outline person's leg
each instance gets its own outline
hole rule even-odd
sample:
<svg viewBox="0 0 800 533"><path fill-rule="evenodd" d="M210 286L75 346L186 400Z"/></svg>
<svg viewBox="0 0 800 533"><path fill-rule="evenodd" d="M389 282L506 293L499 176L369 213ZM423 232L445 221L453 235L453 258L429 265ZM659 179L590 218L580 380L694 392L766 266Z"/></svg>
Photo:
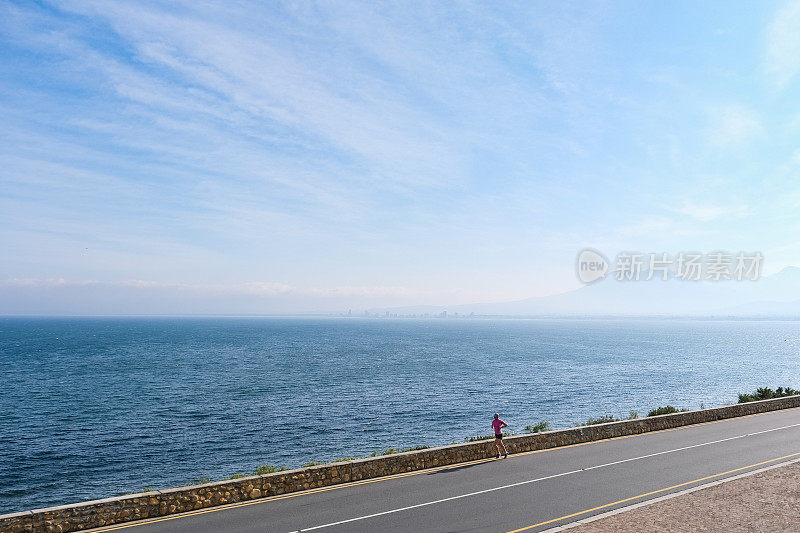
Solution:
<svg viewBox="0 0 800 533"><path fill-rule="evenodd" d="M499 458L500 456L500 448L502 445L502 440L495 437L494 441L494 445L496 454L496 457Z"/></svg>
<svg viewBox="0 0 800 533"><path fill-rule="evenodd" d="M502 451L505 456L509 455L508 454L504 443L502 439L497 439L495 440L499 441L499 448L502 448Z"/></svg>

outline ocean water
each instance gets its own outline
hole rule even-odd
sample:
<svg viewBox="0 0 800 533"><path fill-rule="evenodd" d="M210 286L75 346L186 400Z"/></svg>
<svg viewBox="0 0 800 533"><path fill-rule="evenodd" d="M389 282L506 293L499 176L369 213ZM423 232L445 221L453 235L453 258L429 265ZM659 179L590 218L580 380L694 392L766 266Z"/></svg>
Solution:
<svg viewBox="0 0 800 533"><path fill-rule="evenodd" d="M204 476L220 479L267 463L295 467L307 461L364 455L393 446L440 445L488 433L492 413L499 412L515 432L542 419L562 428L603 413L621 416L667 404L688 408L735 403L737 394L761 386L800 385L800 323L789 321L641 320L437 320L246 318L0 318L0 513L106 497L149 487L162 488L183 485Z"/></svg>

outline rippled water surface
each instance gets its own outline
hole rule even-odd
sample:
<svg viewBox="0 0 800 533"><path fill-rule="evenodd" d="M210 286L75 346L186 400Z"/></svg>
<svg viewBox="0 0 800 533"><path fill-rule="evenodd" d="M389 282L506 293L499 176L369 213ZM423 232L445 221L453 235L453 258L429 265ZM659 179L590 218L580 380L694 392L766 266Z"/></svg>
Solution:
<svg viewBox="0 0 800 533"><path fill-rule="evenodd" d="M690 409L735 402L736 394L759 386L800 385L800 322L768 321L640 320L427 320L208 318L0 318L0 513L97 498L154 487L180 486L203 476L219 479L267 463L292 467L307 461L362 455L392 446L434 445L463 440L467 435L488 434L491 414L497 410L516 432L543 418L558 428L601 414L625 415L668 403Z"/></svg>

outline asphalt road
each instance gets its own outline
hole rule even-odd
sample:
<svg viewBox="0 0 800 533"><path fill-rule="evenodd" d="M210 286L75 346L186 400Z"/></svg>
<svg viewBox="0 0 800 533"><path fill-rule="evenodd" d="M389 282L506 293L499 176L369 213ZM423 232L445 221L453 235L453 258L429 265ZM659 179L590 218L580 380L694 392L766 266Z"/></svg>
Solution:
<svg viewBox="0 0 800 533"><path fill-rule="evenodd" d="M209 509L143 522L106 527L95 531L124 530L128 533L229 532L275 532L316 531L321 533L419 531L453 532L457 531L506 532L521 530L535 532L713 481L800 457L800 408L653 433L517 455L360 482Z"/></svg>

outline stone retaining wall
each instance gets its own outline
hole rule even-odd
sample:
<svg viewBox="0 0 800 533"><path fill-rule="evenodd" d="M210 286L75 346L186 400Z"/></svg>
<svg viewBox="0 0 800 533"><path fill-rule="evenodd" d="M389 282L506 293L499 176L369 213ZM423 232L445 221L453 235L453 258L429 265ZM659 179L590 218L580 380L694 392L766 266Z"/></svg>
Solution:
<svg viewBox="0 0 800 533"><path fill-rule="evenodd" d="M491 441L480 441L357 460L200 485L136 494L0 516L0 533L75 531L182 512L360 480L487 458L494 454ZM782 409L800 407L800 396L783 398L625 421L510 437L504 440L510 453L538 450L672 428Z"/></svg>

